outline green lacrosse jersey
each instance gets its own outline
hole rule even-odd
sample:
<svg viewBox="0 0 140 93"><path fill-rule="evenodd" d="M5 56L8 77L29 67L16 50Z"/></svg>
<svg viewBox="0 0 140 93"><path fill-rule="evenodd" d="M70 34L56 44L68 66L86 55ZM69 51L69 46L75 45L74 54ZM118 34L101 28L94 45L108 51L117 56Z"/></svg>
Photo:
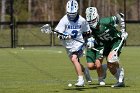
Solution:
<svg viewBox="0 0 140 93"><path fill-rule="evenodd" d="M116 28L116 26L118 22L117 18L114 16L110 16L112 17L101 18L98 23L96 28L91 28L92 32L92 34L98 43L103 44L101 43L107 44L105 43L110 44L108 43L113 42L113 40L120 38L121 32L122 31L118 31Z"/></svg>

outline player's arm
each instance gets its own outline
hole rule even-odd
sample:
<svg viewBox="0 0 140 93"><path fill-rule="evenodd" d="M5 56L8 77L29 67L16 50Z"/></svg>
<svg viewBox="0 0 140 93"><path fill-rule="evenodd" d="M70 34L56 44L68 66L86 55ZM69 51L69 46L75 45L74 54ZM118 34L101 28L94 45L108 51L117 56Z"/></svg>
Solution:
<svg viewBox="0 0 140 93"><path fill-rule="evenodd" d="M82 34L84 39L86 39L90 37L91 37L91 31L86 31L88 32L83 32L83 34Z"/></svg>
<svg viewBox="0 0 140 93"><path fill-rule="evenodd" d="M87 21L84 21L83 25L85 25L83 27L85 28L81 28L84 30L82 36L83 34L83 37L85 41L87 48L94 48L95 39L93 38L92 34L92 30L91 30L89 25ZM86 31L86 32L85 33L85 31Z"/></svg>
<svg viewBox="0 0 140 93"><path fill-rule="evenodd" d="M84 39L86 43L87 48L92 48L90 49L94 48L95 39L93 38L92 33L91 31L87 31L89 32L85 32L82 34Z"/></svg>
<svg viewBox="0 0 140 93"><path fill-rule="evenodd" d="M124 14L122 13L120 13L116 15L116 22L120 25L122 32L125 32L125 27Z"/></svg>
<svg viewBox="0 0 140 93"><path fill-rule="evenodd" d="M81 27L83 37L85 40L90 37L91 37L92 33L92 32L88 23L84 18L84 20L82 24L82 29Z"/></svg>
<svg viewBox="0 0 140 93"><path fill-rule="evenodd" d="M121 37L125 39L128 37L128 34L125 30L125 25L124 14L122 13L120 13L116 15L117 20L116 21L120 26L120 30L122 34Z"/></svg>
<svg viewBox="0 0 140 93"><path fill-rule="evenodd" d="M65 17L65 15L59 22L56 27L55 30L55 32L60 32L58 33L57 33L57 37L61 40L66 40L71 39L71 36L67 33L65 31L65 26L66 28L65 23L66 25L65 21L66 23L65 19L66 21Z"/></svg>
<svg viewBox="0 0 140 93"><path fill-rule="evenodd" d="M107 21L106 22L107 24L109 24L110 26L115 26L116 27L118 25L120 26L120 30L122 34L121 37L125 39L128 37L128 33L125 31L125 21L124 21L124 14L123 13L118 13L116 16L111 16L111 17L106 18ZM105 22L105 21L104 22Z"/></svg>

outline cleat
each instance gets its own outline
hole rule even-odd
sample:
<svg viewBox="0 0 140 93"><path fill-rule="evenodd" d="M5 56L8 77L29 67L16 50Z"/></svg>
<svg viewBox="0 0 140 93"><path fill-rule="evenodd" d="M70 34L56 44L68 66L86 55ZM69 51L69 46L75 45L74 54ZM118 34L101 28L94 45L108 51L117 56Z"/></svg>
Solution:
<svg viewBox="0 0 140 93"><path fill-rule="evenodd" d="M106 84L104 83L106 82L102 81L98 83L100 84L98 85L104 86Z"/></svg>
<svg viewBox="0 0 140 93"><path fill-rule="evenodd" d="M84 84L84 80L78 80L78 82L74 85L77 87L84 87L85 85Z"/></svg>
<svg viewBox="0 0 140 93"><path fill-rule="evenodd" d="M110 87L125 87L124 78L124 71L122 67L121 71L121 75L120 73L119 80L121 82L118 82Z"/></svg>
<svg viewBox="0 0 140 93"><path fill-rule="evenodd" d="M125 87L125 86L124 82L117 82L117 83L111 86L112 87Z"/></svg>
<svg viewBox="0 0 140 93"><path fill-rule="evenodd" d="M119 77L119 82L118 82L115 84L110 87L125 87L124 78L124 71L122 67L121 69L121 73Z"/></svg>
<svg viewBox="0 0 140 93"><path fill-rule="evenodd" d="M92 79L89 72L88 68L86 67L84 71L84 74L87 82L90 83L92 82Z"/></svg>
<svg viewBox="0 0 140 93"><path fill-rule="evenodd" d="M99 85L104 86L105 84L104 80L103 79L99 79L99 81L98 79Z"/></svg>

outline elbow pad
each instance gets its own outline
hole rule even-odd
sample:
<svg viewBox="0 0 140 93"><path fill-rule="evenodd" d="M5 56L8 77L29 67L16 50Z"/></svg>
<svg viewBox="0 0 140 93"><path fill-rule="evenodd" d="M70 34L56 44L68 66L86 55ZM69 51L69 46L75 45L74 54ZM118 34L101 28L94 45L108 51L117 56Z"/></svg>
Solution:
<svg viewBox="0 0 140 93"><path fill-rule="evenodd" d="M87 32L85 32L81 35L83 35L83 38L90 37L91 36L91 32L89 31Z"/></svg>
<svg viewBox="0 0 140 93"><path fill-rule="evenodd" d="M117 18L120 25L121 29L125 29L125 26L124 15L123 13L120 13L116 15Z"/></svg>

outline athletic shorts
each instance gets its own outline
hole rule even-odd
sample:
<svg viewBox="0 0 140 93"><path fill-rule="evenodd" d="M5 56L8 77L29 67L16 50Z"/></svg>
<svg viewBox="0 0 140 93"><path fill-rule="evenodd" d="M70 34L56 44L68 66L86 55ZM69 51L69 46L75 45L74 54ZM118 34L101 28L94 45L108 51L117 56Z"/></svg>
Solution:
<svg viewBox="0 0 140 93"><path fill-rule="evenodd" d="M86 59L87 63L95 63L96 59L99 59L103 57L103 52L101 52L103 48L104 47L99 47L97 48L96 46L96 49L100 50L98 51L97 51L93 49L87 49L86 55Z"/></svg>
<svg viewBox="0 0 140 93"><path fill-rule="evenodd" d="M119 46L121 42L121 39L117 39L109 43L104 45L104 49L103 56L107 56L106 57L108 56L110 52L119 47L118 52L117 51L118 57L120 55L122 47L123 47L124 41L123 44L121 44L120 48Z"/></svg>

